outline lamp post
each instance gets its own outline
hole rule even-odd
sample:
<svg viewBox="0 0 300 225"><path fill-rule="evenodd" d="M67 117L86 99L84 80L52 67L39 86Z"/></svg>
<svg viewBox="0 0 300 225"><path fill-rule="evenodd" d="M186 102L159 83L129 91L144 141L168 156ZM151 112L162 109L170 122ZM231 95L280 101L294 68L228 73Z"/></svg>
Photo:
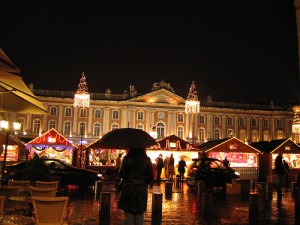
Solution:
<svg viewBox="0 0 300 225"><path fill-rule="evenodd" d="M187 99L185 102L185 113L189 115L191 114L192 116L192 143L193 145L195 141L194 132L194 116L200 112L200 102L198 99L196 87L193 81L190 87Z"/></svg>
<svg viewBox="0 0 300 225"><path fill-rule="evenodd" d="M10 122L5 120L1 120L0 122L0 126L1 130L5 131L5 144L4 153L2 169L1 184L2 185L4 185L5 181L4 177L5 175L6 166L7 152L7 148L9 140L10 132L11 134ZM21 127L21 123L15 122L13 122L13 126L12 126L14 131L16 131L20 130Z"/></svg>
<svg viewBox="0 0 300 225"><path fill-rule="evenodd" d="M80 155L80 167L82 167L82 158L83 154L82 153L82 149L83 145L82 144L83 128L83 124L84 112L85 108L88 108L90 103L90 94L88 93L88 89L86 79L84 72L83 71L78 87L77 91L74 96L74 107L82 108L82 122L80 128L80 144L81 148Z"/></svg>

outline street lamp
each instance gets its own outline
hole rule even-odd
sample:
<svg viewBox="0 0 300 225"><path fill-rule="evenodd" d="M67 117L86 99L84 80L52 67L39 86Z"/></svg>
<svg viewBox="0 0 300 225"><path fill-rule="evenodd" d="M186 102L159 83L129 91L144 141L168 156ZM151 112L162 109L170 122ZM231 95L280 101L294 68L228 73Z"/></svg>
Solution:
<svg viewBox="0 0 300 225"><path fill-rule="evenodd" d="M81 146L80 157L80 167L82 167L82 146L83 126L83 119L85 115L84 112L85 112L84 109L89 107L90 101L90 94L88 93L88 89L87 85L86 78L83 71L78 87L77 91L74 96L74 107L82 108L82 122L80 128L80 138L81 138L80 142Z"/></svg>
<svg viewBox="0 0 300 225"><path fill-rule="evenodd" d="M194 133L194 115L199 113L200 111L200 102L198 99L196 87L193 81L190 87L187 99L185 102L185 113L189 115L190 113L192 116L192 143L193 145L195 140Z"/></svg>
<svg viewBox="0 0 300 225"><path fill-rule="evenodd" d="M4 185L5 179L4 181L4 176L6 168L7 149L7 148L9 140L9 136L11 132L10 123L10 122L5 120L1 120L0 123L0 127L3 132L4 130L6 135L5 142L4 155L3 159L2 172L1 181L1 185ZM20 130L21 126L21 123L15 122L13 122L12 127L13 130L16 131Z"/></svg>

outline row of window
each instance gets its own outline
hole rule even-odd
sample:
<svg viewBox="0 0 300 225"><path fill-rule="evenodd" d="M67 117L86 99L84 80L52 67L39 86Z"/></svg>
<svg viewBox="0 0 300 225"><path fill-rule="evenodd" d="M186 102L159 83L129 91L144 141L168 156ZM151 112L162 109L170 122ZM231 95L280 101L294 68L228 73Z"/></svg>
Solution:
<svg viewBox="0 0 300 225"><path fill-rule="evenodd" d="M276 127L279 128L283 128L284 124L284 119L282 118L277 118L276 121ZM83 108L79 109L79 117L84 118L88 117L87 116L87 109ZM72 108L70 107L66 107L64 113L65 117L71 117L72 115ZM230 116L226 118L226 125L229 126L233 126L234 122L234 118ZM102 109L95 109L94 112L94 118L101 118L102 113ZM251 127L257 127L258 125L258 119L256 118L252 118L251 117L250 122ZM120 114L118 110L112 110L112 119L119 119ZM239 127L240 126L246 126L246 118L242 117L241 116L238 120ZM57 115L57 107L55 106L51 106L49 111L51 116L52 115ZM214 125L221 125L221 116L214 116ZM264 120L263 118L262 124L264 128L269 128L270 120L265 118ZM177 122L184 122L184 114L182 113L178 113L177 116ZM140 120L144 120L144 112L142 111L138 111L137 114L137 119ZM205 124L205 115L199 115L199 124Z"/></svg>
<svg viewBox="0 0 300 225"><path fill-rule="evenodd" d="M221 129L217 128L213 130L213 139L216 140L223 138L233 137L233 129L227 129L225 136L222 132ZM166 125L162 122L156 124L157 138L165 137L165 129ZM63 134L67 136L72 135L71 126L71 122L66 120L63 124ZM97 122L93 124L92 135L98 137L101 135L101 123ZM37 119L33 121L33 133L38 134L41 132L41 120ZM200 142L206 141L206 135L205 128L201 127L196 135ZM86 135L86 122L80 122L79 124L78 135ZM250 136L251 141L254 142L259 141L259 135L258 130L252 130ZM239 139L243 141L247 141L246 130L240 128L238 135ZM184 133L184 126L177 126L177 136L183 139L185 138ZM263 141L270 141L270 132L266 129L263 133ZM52 129L52 128L56 129L56 121L50 120L48 125L48 129ZM277 131L276 135L276 139L283 139L283 131ZM111 130L118 129L120 124L114 122L111 126ZM136 128L143 130L145 129L143 124L138 124Z"/></svg>

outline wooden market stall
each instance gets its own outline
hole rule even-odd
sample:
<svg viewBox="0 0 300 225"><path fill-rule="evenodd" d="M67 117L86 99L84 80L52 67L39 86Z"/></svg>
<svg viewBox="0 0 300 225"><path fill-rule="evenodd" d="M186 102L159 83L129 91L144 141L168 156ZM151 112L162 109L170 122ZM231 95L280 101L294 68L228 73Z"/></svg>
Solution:
<svg viewBox="0 0 300 225"><path fill-rule="evenodd" d="M192 159L200 157L200 153L199 149L193 147L191 143L182 139L175 135L171 135L169 136L161 139L155 140L157 141L157 145L152 147L151 149L147 149L147 154L151 159L155 169L156 162L155 159L160 155L158 154L162 154L163 158L164 159L172 154L173 154L174 160L175 171L175 175L179 174L177 169L178 165L178 161L182 158L186 161L187 167L192 163ZM165 173L165 172L163 168L162 175L163 178ZM187 170L186 168L186 172L187 174Z"/></svg>
<svg viewBox="0 0 300 225"><path fill-rule="evenodd" d="M25 142L12 135L9 135L7 150L6 165L8 165L23 161L26 161L28 153L25 146ZM4 132L0 132L0 161L3 162L4 158L4 152L6 140L6 133ZM1 162L1 166L2 168L2 164Z"/></svg>
<svg viewBox="0 0 300 225"><path fill-rule="evenodd" d="M77 147L73 144L67 139L53 128L46 132L42 135L34 139L26 144L26 147L29 151L29 157L31 158L36 153L41 157L49 158L53 158L61 160L67 163L75 165L76 164L76 160L74 159L76 156L75 152Z"/></svg>
<svg viewBox="0 0 300 225"><path fill-rule="evenodd" d="M295 181L295 177L300 171L300 146L291 139L287 137L287 139L274 140L268 141L264 141L251 143L250 145L264 153L260 157L260 181L266 181L276 183L276 174L274 170L275 166L275 159L280 151L284 152L283 153L283 159L287 162L289 166L289 170L288 179L290 181Z"/></svg>
<svg viewBox="0 0 300 225"><path fill-rule="evenodd" d="M224 160L226 156L229 161L230 165L235 171L240 172L240 179L244 180L247 179L258 179L259 173L259 156L262 152L251 146L246 144L240 140L234 137L230 138L221 139L217 140L209 141L203 144L195 145L198 149L205 153L207 157L215 158L220 160Z"/></svg>

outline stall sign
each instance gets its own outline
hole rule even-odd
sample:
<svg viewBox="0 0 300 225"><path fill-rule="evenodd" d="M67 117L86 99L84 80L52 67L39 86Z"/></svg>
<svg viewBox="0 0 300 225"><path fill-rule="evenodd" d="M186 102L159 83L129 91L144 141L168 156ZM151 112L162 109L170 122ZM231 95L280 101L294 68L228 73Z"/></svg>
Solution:
<svg viewBox="0 0 300 225"><path fill-rule="evenodd" d="M6 161L18 161L18 145L8 145L7 148L7 152ZM4 159L4 150L0 156L0 160L3 161ZM3 149L5 149L5 145L3 145Z"/></svg>
<svg viewBox="0 0 300 225"><path fill-rule="evenodd" d="M174 142L170 142L170 148L176 148L176 143Z"/></svg>
<svg viewBox="0 0 300 225"><path fill-rule="evenodd" d="M51 143L56 143L56 138L52 137L48 137L48 142Z"/></svg>
<svg viewBox="0 0 300 225"><path fill-rule="evenodd" d="M290 150L290 146L285 146L285 150Z"/></svg>
<svg viewBox="0 0 300 225"><path fill-rule="evenodd" d="M236 143L229 146L231 147L228 148L233 149L237 149L237 144Z"/></svg>

